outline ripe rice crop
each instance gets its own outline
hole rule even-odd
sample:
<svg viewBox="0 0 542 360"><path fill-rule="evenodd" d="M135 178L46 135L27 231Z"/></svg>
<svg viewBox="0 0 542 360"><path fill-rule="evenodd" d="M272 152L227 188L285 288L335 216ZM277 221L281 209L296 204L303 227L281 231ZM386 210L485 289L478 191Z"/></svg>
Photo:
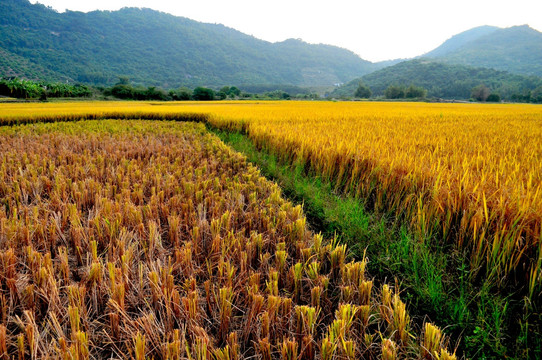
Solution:
<svg viewBox="0 0 542 360"><path fill-rule="evenodd" d="M278 110L267 115L256 115L240 124L259 147L268 149L289 162L301 164L317 175L335 182L337 191L344 191L369 200L369 205L409 219L422 238L433 235L456 244L471 255L473 274L479 268L488 280L503 285L513 278L529 289L530 296L540 289L542 256L541 228L542 208L542 108L528 105L505 106L402 104L341 104L337 106L327 104L313 108L295 106L287 110ZM218 119L218 126L237 127L240 123Z"/></svg>
<svg viewBox="0 0 542 360"><path fill-rule="evenodd" d="M376 209L387 211L410 220L422 239L436 234L439 239L457 244L459 249L466 249L470 255L472 274L481 269L485 278L492 282L503 285L516 281L527 288L531 297L541 285L542 244L541 240L542 198L542 111L539 107L527 106L496 107L475 105L379 104L355 105L341 104L334 112L333 105L317 107L311 116L305 107L292 116L276 113L270 116L255 116L244 123L245 130L259 147L268 149L289 162L301 164L315 174L336 183L336 191L344 191L365 199Z"/></svg>
<svg viewBox="0 0 542 360"><path fill-rule="evenodd" d="M220 128L246 132L258 147L268 149L286 161L303 165L306 170L333 182L338 192L346 192L367 200L367 204L380 211L385 211L408 220L421 238L436 236L439 240L465 252L471 260L471 275L483 277L500 286L512 285L522 287L533 299L542 289L542 141L542 111L539 106L527 105L428 104L416 103L340 103L288 102L198 103L122 103L105 103L4 105L2 117L4 123L46 120L51 121L91 116L106 117L108 113L116 112L126 117L165 118L194 118Z"/></svg>
<svg viewBox="0 0 542 360"><path fill-rule="evenodd" d="M419 338L396 288L384 284L377 288L365 273L366 260L348 263L346 247L308 231L301 208L283 200L278 186L266 180L242 156L230 150L200 124L122 120L106 120L0 127L0 358L43 358L82 359L97 358L214 359L271 358L292 359L424 358L455 359L444 347L444 338L439 328L426 323Z"/></svg>

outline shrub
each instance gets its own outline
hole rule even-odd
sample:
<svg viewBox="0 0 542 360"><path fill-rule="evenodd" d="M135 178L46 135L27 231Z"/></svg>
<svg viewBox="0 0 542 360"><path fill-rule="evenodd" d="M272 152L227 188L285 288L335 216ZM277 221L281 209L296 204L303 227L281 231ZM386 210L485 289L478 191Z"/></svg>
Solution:
<svg viewBox="0 0 542 360"><path fill-rule="evenodd" d="M199 101L207 101L214 100L215 94L215 92L211 89L203 87L198 87L194 89L192 96L193 99Z"/></svg>
<svg viewBox="0 0 542 360"><path fill-rule="evenodd" d="M369 87L364 84L361 81L355 93L355 97L360 98L369 98L372 96L372 92Z"/></svg>
<svg viewBox="0 0 542 360"><path fill-rule="evenodd" d="M391 85L386 89L384 94L387 99L398 99L405 98L405 90L402 86Z"/></svg>
<svg viewBox="0 0 542 360"><path fill-rule="evenodd" d="M427 92L424 88L412 85L410 85L406 91L405 93L405 97L410 99L415 98L425 98L427 94Z"/></svg>
<svg viewBox="0 0 542 360"><path fill-rule="evenodd" d="M500 95L493 93L489 95L486 100L488 102L500 102L501 100L501 99Z"/></svg>
<svg viewBox="0 0 542 360"><path fill-rule="evenodd" d="M490 90L487 86L483 85L479 85L472 89L471 93L471 97L476 100L478 101L482 101L482 102L487 100L490 94Z"/></svg>

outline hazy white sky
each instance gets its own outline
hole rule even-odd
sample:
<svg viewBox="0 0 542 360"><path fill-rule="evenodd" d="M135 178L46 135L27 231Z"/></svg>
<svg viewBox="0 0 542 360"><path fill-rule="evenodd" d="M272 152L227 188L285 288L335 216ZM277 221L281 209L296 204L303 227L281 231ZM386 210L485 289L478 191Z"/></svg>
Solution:
<svg viewBox="0 0 542 360"><path fill-rule="evenodd" d="M220 23L256 37L273 42L293 38L300 38L309 43L324 43L343 47L355 52L365 59L373 61L417 56L431 50L453 35L476 26L489 25L504 27L527 24L542 32L542 0L457 0L453 1L427 0L360 0L356 1L348 0L274 0L270 1L240 0L173 1L157 0L31 0L32 3L39 2L61 11L66 9L79 11L104 10L115 10L125 7L146 7L204 22Z"/></svg>

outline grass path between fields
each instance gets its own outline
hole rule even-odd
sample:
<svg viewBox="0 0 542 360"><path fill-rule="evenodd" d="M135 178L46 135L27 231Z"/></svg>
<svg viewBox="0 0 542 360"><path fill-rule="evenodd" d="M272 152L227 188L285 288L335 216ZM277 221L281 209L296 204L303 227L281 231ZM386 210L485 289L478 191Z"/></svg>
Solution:
<svg viewBox="0 0 542 360"><path fill-rule="evenodd" d="M336 237L342 242L348 244L352 258L361 258L365 251L369 259L369 272L378 281L396 279L403 291L402 296L409 305L411 314L421 323L423 316L429 316L431 321L445 329L458 345L458 355L469 359L542 358L541 316L519 299L498 295L485 283L474 284L468 281L468 267L464 255L440 244L436 239L428 238L421 241L415 238L408 229L408 225L395 220L388 214L370 214L361 200L334 193L332 185L311 174L305 174L302 164L291 166L280 163L275 155L265 149L257 149L247 135L211 129L225 143L246 156L248 160L260 167L262 174L278 183L283 190L285 196L296 203L301 203L312 228L329 238Z"/></svg>

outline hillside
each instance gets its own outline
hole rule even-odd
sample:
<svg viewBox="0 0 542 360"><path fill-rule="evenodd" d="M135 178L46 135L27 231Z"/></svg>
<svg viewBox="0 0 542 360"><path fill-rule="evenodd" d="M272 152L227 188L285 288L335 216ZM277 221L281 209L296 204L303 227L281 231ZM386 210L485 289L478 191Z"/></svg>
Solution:
<svg viewBox="0 0 542 360"><path fill-rule="evenodd" d="M480 67L486 67L520 74L542 76L542 34L526 25L500 29L496 28L493 32L491 27L483 27L474 29L474 33L466 32L445 42L442 46L427 54L426 57L431 57L454 64L459 64Z"/></svg>
<svg viewBox="0 0 542 360"><path fill-rule="evenodd" d="M465 45L484 36L492 33L499 29L498 27L490 26L480 26L463 32L456 35L447 40L441 45L435 49L423 55L423 57L439 57L444 56L453 52Z"/></svg>
<svg viewBox="0 0 542 360"><path fill-rule="evenodd" d="M372 63L362 59L351 51L334 46L309 44L297 39L291 39L276 43L264 41L219 24L207 24L148 9L126 8L116 11L96 11L88 13L70 11L59 13L50 8L24 0L2 0L0 4L0 77L17 77L42 80L79 82L96 85L112 85L122 76L128 77L135 85L156 86L167 88L204 86L219 87L225 85L271 85L276 84L306 87L328 87L370 74L364 81L373 84L373 92L379 94L385 84L393 83L417 84L428 89L430 96L462 98L468 97L471 87L483 83L504 95L531 88L532 83L537 81L499 72L479 69L483 67L531 76L542 76L542 33L525 26L519 26L503 29L490 26L477 27L454 36L423 57L434 61L421 60L409 61L394 60ZM344 85L333 94L348 95L356 85ZM478 69L466 68L455 65L466 65ZM451 66L436 65L445 62Z"/></svg>
<svg viewBox="0 0 542 360"><path fill-rule="evenodd" d="M128 76L135 84L154 85L170 88L182 85L191 86L201 85L216 86L231 84L287 84L305 86L318 86L346 82L376 69L380 66L364 60L352 52L345 49L327 45L311 45L299 40L289 40L279 43L266 42L222 25L203 23L148 9L126 8L116 11L96 11L88 13L68 11L62 14L39 4L32 5L26 0L3 0L0 4L0 49L17 63L24 61L30 63L12 74L0 68L0 75L15 75L33 78L38 75L47 79L58 80L62 78L93 84L113 84L120 75Z"/></svg>
<svg viewBox="0 0 542 360"><path fill-rule="evenodd" d="M385 89L391 85L401 85L406 86L413 85L420 86L428 90L428 97L455 99L466 99L470 97L472 88L481 84L488 86L493 92L500 94L503 98L508 99L514 94L520 94L527 90L531 90L542 85L542 79L535 77L529 77L486 68L478 68L461 65L455 65L443 63L427 59L417 59L406 61L364 76L336 89L330 96L337 97L352 97L357 88L360 80L369 86L375 96L383 95Z"/></svg>
<svg viewBox="0 0 542 360"><path fill-rule="evenodd" d="M9 78L14 77L20 77L21 75L30 80L52 79L60 81L71 80L68 78L45 68L28 60L23 57L0 48L0 77L5 77Z"/></svg>

